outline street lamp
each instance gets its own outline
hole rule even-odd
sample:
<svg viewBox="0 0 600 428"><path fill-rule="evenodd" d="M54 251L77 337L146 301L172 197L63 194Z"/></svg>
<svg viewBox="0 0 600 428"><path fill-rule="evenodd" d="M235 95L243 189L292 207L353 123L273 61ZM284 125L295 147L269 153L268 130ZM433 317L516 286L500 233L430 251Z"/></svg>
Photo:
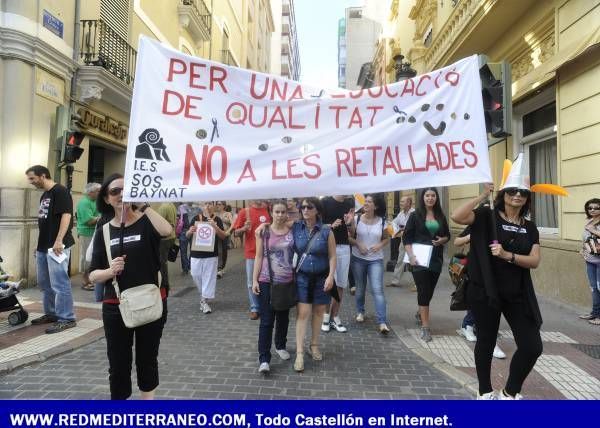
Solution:
<svg viewBox="0 0 600 428"><path fill-rule="evenodd" d="M393 60L395 61L395 77L396 81L405 80L416 76L417 72L409 66L412 65L408 62L403 62L405 57L400 54L393 56Z"/></svg>
<svg viewBox="0 0 600 428"><path fill-rule="evenodd" d="M393 56L393 60L395 61L395 78L396 82L408 79L416 76L417 72L409 66L412 65L408 62L403 62L404 56L400 54ZM394 195L394 213L398 213L400 209L399 203L400 201L400 192L395 190Z"/></svg>

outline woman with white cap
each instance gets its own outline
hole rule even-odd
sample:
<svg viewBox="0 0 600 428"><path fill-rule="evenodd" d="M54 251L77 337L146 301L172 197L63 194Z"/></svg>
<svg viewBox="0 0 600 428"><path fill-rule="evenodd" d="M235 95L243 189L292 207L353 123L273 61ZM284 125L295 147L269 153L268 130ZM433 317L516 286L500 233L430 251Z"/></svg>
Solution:
<svg viewBox="0 0 600 428"><path fill-rule="evenodd" d="M479 384L479 399L522 399L520 393L523 384L543 350L540 332L542 320L529 270L537 268L540 262L539 234L535 223L527 219L531 203L531 191L559 194L566 194L560 186L546 185L529 186L528 167L520 154L513 166L505 161L504 180L494 202L493 211L482 204L492 193L494 185L486 184L481 195L456 209L450 217L457 223L471 226L471 249L469 255L469 268L470 282L467 292L467 301L474 315L478 331L475 349L475 361ZM490 377L492 356L499 328L501 313L505 317L512 331L517 347L511 361L508 379L503 390L497 393L493 391Z"/></svg>

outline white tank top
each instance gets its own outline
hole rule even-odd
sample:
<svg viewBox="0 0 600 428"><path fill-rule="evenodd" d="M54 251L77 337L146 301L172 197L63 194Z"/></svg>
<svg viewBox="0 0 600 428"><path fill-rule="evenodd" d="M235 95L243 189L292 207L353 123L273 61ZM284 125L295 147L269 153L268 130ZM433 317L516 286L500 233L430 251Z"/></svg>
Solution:
<svg viewBox="0 0 600 428"><path fill-rule="evenodd" d="M375 217L376 220L374 224L367 224L363 222L361 216L361 221L355 220L358 221L356 232L356 240L366 247L369 248L381 242L382 236L382 221L381 217ZM384 258L383 248L376 252L370 252L364 256L356 246L352 246L352 254L356 257L366 260L371 261L382 259Z"/></svg>

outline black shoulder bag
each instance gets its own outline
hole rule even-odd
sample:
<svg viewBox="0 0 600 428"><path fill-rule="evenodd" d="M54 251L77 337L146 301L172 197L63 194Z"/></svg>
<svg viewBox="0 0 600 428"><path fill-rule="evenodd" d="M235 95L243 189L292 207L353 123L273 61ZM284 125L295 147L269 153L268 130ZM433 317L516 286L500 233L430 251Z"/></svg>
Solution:
<svg viewBox="0 0 600 428"><path fill-rule="evenodd" d="M263 236L265 245L267 261L269 271L270 287L270 295L271 307L276 311L283 311L288 310L296 305L298 300L296 284L294 280L286 283L275 282L273 279L273 272L271 262L271 254L269 246L270 232L269 226L267 226Z"/></svg>

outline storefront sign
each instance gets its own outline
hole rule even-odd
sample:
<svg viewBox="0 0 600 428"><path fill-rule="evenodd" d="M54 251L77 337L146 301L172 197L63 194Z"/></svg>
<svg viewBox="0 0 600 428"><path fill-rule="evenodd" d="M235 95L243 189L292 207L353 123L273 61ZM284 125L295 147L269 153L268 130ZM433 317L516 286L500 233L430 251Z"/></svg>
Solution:
<svg viewBox="0 0 600 428"><path fill-rule="evenodd" d="M65 85L64 80L53 75L39 68L36 68L36 94L59 104L64 104L64 99Z"/></svg>
<svg viewBox="0 0 600 428"><path fill-rule="evenodd" d="M107 136L121 144L125 144L125 140L129 129L124 125L106 115L102 115L85 108L81 108L77 111L81 119L80 118L80 123L84 128L93 129L107 135Z"/></svg>
<svg viewBox="0 0 600 428"><path fill-rule="evenodd" d="M43 27L44 27L59 37L63 39L63 22L54 16L48 11L44 10L43 13Z"/></svg>

